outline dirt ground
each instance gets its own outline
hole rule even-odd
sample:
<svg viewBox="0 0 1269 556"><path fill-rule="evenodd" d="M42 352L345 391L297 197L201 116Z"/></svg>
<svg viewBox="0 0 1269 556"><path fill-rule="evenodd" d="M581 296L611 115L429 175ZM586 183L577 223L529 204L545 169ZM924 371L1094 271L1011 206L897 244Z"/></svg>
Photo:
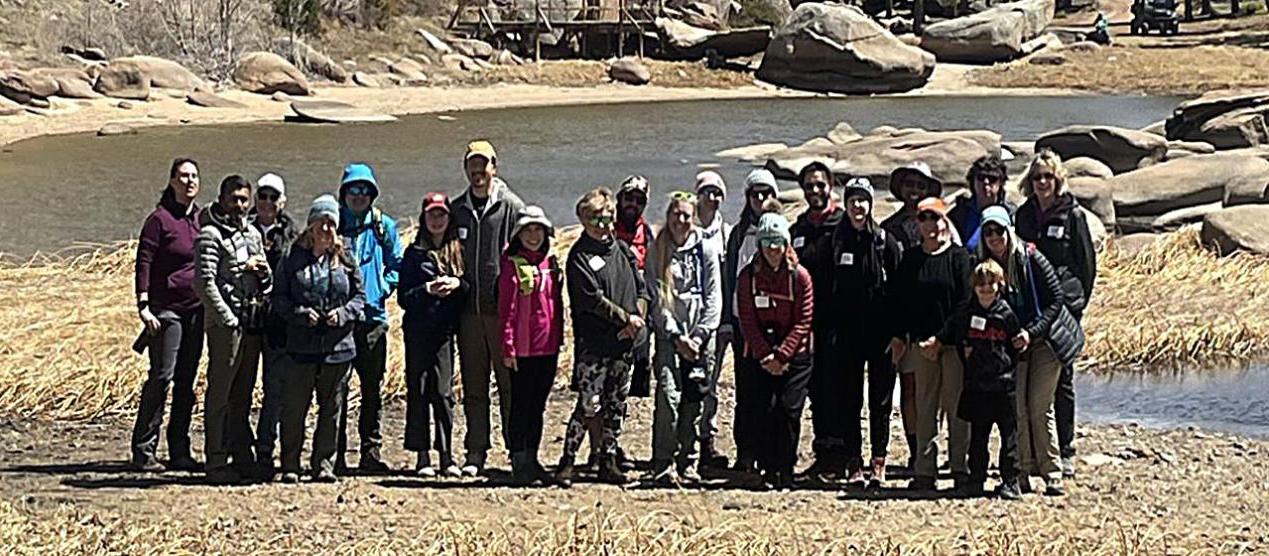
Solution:
<svg viewBox="0 0 1269 556"><path fill-rule="evenodd" d="M205 486L199 476L185 473L139 474L125 469L131 414L82 423L17 420L0 421L0 541L18 553L61 554L104 553L391 553L399 551L509 553L850 553L855 554L970 553L1055 554L1259 553L1269 547L1269 471L1262 464L1269 455L1269 442L1190 430L1158 431L1133 426L1080 426L1081 474L1068 484L1068 497L1027 496L1022 502L921 497L900 489L905 481L893 480L879 493L843 493L838 485L806 483L792 492L769 493L752 491L753 482L725 474L709 474L705 483L675 489L633 484L622 487L581 482L571 490L510 488L502 471L487 479L424 481L405 472L413 458L401 449L404 407L396 403L386 408L384 454L398 475L347 478L335 485ZM574 397L560 384L552 394L543 449L543 463L554 464L561 450L564 423ZM651 402L635 400L623 444L637 461L649 458ZM906 459L906 448L895 429L891 460ZM804 427L802 465L809 463L809 420ZM505 454L496 447L490 465L505 470ZM461 447L462 418L459 412L455 443ZM194 446L201 446L201 429L196 422Z"/></svg>

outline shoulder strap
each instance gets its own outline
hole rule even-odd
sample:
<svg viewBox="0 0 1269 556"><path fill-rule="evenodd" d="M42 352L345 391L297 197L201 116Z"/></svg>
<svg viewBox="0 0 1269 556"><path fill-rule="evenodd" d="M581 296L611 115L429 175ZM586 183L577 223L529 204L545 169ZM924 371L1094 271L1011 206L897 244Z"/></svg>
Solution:
<svg viewBox="0 0 1269 556"><path fill-rule="evenodd" d="M386 247L387 244L386 239L387 234L383 219L382 211L377 207L372 207L371 214L371 226L373 231L380 246Z"/></svg>

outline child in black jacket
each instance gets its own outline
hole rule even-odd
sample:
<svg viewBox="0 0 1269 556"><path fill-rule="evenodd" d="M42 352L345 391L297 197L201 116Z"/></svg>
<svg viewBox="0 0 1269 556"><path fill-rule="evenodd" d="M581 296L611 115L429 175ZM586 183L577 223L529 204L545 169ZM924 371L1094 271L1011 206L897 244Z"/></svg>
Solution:
<svg viewBox="0 0 1269 556"><path fill-rule="evenodd" d="M1020 498L1017 465L1017 427L1015 401L1015 369L1021 349L1026 348L1019 336L1021 326L1016 316L1000 295L1005 283L1004 271L997 263L989 259L977 265L972 274L971 281L977 301L949 320L939 338L944 345L957 346L964 367L964 384L958 406L958 416L971 423L969 458L970 479L961 493L966 496L981 496L987 475L988 443L992 426L998 426L1001 438L999 465L1001 483L997 490L999 497L1012 500Z"/></svg>

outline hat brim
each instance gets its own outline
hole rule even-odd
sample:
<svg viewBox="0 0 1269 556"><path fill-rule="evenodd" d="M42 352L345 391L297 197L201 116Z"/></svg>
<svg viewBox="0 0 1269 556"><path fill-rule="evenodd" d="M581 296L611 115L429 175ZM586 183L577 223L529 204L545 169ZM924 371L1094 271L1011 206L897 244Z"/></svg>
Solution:
<svg viewBox="0 0 1269 556"><path fill-rule="evenodd" d="M901 167L894 170L891 174L889 180L889 189L892 195L898 199L900 195L897 189L897 184L901 176L905 174L913 174L923 179L927 183L932 185L929 191L926 191L924 196L930 197L941 196L943 185L942 181L932 175L910 167Z"/></svg>
<svg viewBox="0 0 1269 556"><path fill-rule="evenodd" d="M544 218L535 218L528 218L518 221L512 232L513 237L518 236L521 231L527 226L536 224L542 226L545 230L548 236L554 236L554 228L551 222Z"/></svg>

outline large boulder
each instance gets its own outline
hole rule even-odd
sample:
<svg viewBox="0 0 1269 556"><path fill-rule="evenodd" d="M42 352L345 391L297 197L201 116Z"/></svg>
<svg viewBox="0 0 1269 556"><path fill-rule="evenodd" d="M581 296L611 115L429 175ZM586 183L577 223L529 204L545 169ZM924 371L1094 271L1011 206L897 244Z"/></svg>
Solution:
<svg viewBox="0 0 1269 556"><path fill-rule="evenodd" d="M318 101L293 101L290 105L293 114L288 114L284 117L284 121L303 123L355 123L396 121L397 118L391 115L376 112L338 101L322 100Z"/></svg>
<svg viewBox="0 0 1269 556"><path fill-rule="evenodd" d="M1116 176L1107 182L1111 187L1117 216L1157 216L1177 209L1205 204L1222 202L1228 197L1234 198L1236 203L1246 203L1258 198L1263 199L1265 189L1269 186L1269 162L1255 157L1220 154L1198 155L1166 162Z"/></svg>
<svg viewBox="0 0 1269 556"><path fill-rule="evenodd" d="M0 74L0 95L18 103L27 103L34 99L43 99L58 94L59 86L57 80L37 72L15 71Z"/></svg>
<svg viewBox="0 0 1269 556"><path fill-rule="evenodd" d="M112 60L101 69L102 75L111 71L129 71L134 70L142 75L150 87L166 89L174 89L186 92L208 88L204 81L188 69L176 62L159 57L149 56L131 56Z"/></svg>
<svg viewBox="0 0 1269 556"><path fill-rule="evenodd" d="M141 68L131 64L113 62L101 68L94 86L94 91L110 97L138 100L145 100L149 98L151 91L151 79Z"/></svg>
<svg viewBox="0 0 1269 556"><path fill-rule="evenodd" d="M1040 35L1052 19L1054 11L1054 0L1021 0L994 6L978 13L932 24L925 28L921 40L921 47L935 54L939 61L971 63L991 63L1013 59L1029 53L1027 43Z"/></svg>
<svg viewBox="0 0 1269 556"><path fill-rule="evenodd" d="M1167 140L1160 136L1145 132L1117 127L1077 125L1050 132L1040 138L1035 145L1037 150L1050 148L1064 159L1079 157L1089 157L1103 162L1116 174L1132 171L1163 159L1167 152Z"/></svg>
<svg viewBox="0 0 1269 556"><path fill-rule="evenodd" d="M649 83L652 77L650 72L646 66L637 59L628 57L615 60L609 64L608 71L609 77L615 81L636 85L641 85Z"/></svg>
<svg viewBox="0 0 1269 556"><path fill-rule="evenodd" d="M337 83L347 83L350 78L348 71L341 65L325 54L300 40L293 40L289 37L279 37L273 41L273 52L285 58L297 67L302 69L310 75L324 78Z"/></svg>
<svg viewBox="0 0 1269 556"><path fill-rule="evenodd" d="M728 29L732 0L668 0L664 2L665 12L693 26L716 31L723 31Z"/></svg>
<svg viewBox="0 0 1269 556"><path fill-rule="evenodd" d="M1269 143L1269 126L1266 121L1269 116L1269 89L1256 92L1244 93L1214 92L1180 104L1165 124L1167 138L1175 140L1198 141L1209 143L1220 149L1228 149L1250 147Z"/></svg>
<svg viewBox="0 0 1269 556"><path fill-rule="evenodd" d="M450 44L453 48L457 52L472 58L485 59L487 60L493 57L495 51L494 47L485 41L474 39L459 39L451 39Z"/></svg>
<svg viewBox="0 0 1269 556"><path fill-rule="evenodd" d="M703 58L709 50L724 58L751 56L763 52L770 42L770 29L766 27L754 27L724 31L717 31L696 27L675 19L662 17L655 20L658 36L662 44L664 53L671 58L693 60Z"/></svg>
<svg viewBox="0 0 1269 556"><path fill-rule="evenodd" d="M311 88L307 79L300 70L283 58L270 52L257 51L246 54L240 58L233 72L233 79L243 90L263 94L272 94L280 91L292 95L305 96L311 94Z"/></svg>
<svg viewBox="0 0 1269 556"><path fill-rule="evenodd" d="M1067 183L1068 189L1076 199L1079 204L1093 214L1108 228L1116 227L1117 220L1112 189L1105 179L1094 177L1076 177L1068 179Z"/></svg>
<svg viewBox="0 0 1269 556"><path fill-rule="evenodd" d="M1063 161L1069 178L1090 177L1105 180L1113 177L1114 173L1106 164L1096 159L1088 157L1077 157Z"/></svg>
<svg viewBox="0 0 1269 556"><path fill-rule="evenodd" d="M879 128L856 140L838 144L827 139L815 140L804 145L770 154L766 166L780 179L794 179L803 167L813 161L821 161L829 164L835 174L842 177L862 176L871 179L879 191L886 191L890 174L895 168L912 162L921 161L929 165L933 174L948 186L964 186L967 172L974 161L989 154L1000 155L1000 135L990 131L946 131L898 130Z"/></svg>
<svg viewBox="0 0 1269 556"><path fill-rule="evenodd" d="M1200 234L1202 243L1222 255L1238 251L1244 251L1260 255L1269 255L1269 205L1249 205L1229 208L1209 214L1204 219Z"/></svg>
<svg viewBox="0 0 1269 556"><path fill-rule="evenodd" d="M923 86L933 73L935 59L933 55L919 48L905 44L855 6L812 2L799 5L775 31L757 73L758 79L791 88L822 92L855 93L886 93L906 91Z"/></svg>

